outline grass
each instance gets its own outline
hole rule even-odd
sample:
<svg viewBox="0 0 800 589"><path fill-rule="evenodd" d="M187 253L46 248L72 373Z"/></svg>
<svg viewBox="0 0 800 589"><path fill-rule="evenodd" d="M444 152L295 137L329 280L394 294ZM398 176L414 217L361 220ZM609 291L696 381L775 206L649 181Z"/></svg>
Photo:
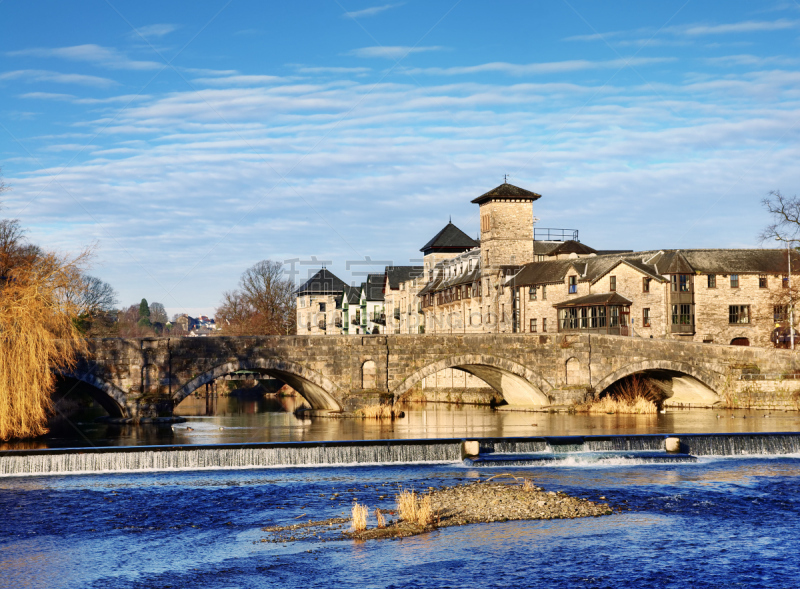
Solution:
<svg viewBox="0 0 800 589"><path fill-rule="evenodd" d="M590 402L577 407L576 411L598 414L656 414L663 400L663 394L652 382L649 378L638 374L634 374L615 383L609 390L607 394Z"/></svg>
<svg viewBox="0 0 800 589"><path fill-rule="evenodd" d="M376 507L375 514L377 522L377 527L380 529L384 529L386 526L386 522L380 509Z"/></svg>
<svg viewBox="0 0 800 589"><path fill-rule="evenodd" d="M433 511L430 495L426 495L420 499L414 491L403 490L397 497L397 502L398 512L402 520L411 523L415 523L422 527L430 526L434 521L435 515Z"/></svg>
<svg viewBox="0 0 800 589"><path fill-rule="evenodd" d="M366 530L367 526L368 509L367 507L356 502L352 508L352 532L360 532Z"/></svg>
<svg viewBox="0 0 800 589"><path fill-rule="evenodd" d="M384 404L380 404L376 405L373 405L359 409L354 412L355 416L365 419L394 419L400 416L401 411L395 409L392 405Z"/></svg>
<svg viewBox="0 0 800 589"><path fill-rule="evenodd" d="M524 479L522 487L523 491L528 492L533 492L536 488L532 481L528 478Z"/></svg>

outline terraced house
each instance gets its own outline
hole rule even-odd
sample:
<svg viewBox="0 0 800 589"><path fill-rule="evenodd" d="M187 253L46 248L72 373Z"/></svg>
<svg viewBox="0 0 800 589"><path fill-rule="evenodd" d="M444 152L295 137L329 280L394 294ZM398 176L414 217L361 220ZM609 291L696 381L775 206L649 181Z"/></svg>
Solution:
<svg viewBox="0 0 800 589"><path fill-rule="evenodd" d="M480 239L474 240L450 222L423 247L423 266L387 267L383 276L361 286L360 293L368 293L374 303L368 324L359 324L359 333L535 333L562 336L577 333L606 333L632 337L667 338L738 345L787 345L793 292L790 287L789 260L800 270L800 254L793 250L777 249L616 250L596 250L580 242L577 229L534 229L533 205L542 195L505 183L472 200L480 209ZM354 333L353 329L315 330L320 321L299 320L304 308L298 303L298 333ZM322 300L322 293L315 294L317 303L343 311L348 302L343 289L340 297ZM311 294L304 284L297 296Z"/></svg>

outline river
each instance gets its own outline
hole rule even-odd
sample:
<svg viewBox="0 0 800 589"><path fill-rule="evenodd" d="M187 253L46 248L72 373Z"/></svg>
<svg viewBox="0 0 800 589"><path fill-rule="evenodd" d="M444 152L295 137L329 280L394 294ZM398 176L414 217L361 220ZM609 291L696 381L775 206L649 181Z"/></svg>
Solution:
<svg viewBox="0 0 800 589"><path fill-rule="evenodd" d="M322 417L300 418L293 411L304 402L298 397L267 397L249 400L230 396L207 397L189 397L176 409L176 414L186 417L187 422L173 425L109 425L95 422L96 411L77 416L62 423L49 434L36 440L10 442L0 445L0 450L74 447L305 441L534 436L641 434L654 433L685 433L800 432L800 413L738 410L671 409L662 414L644 415L602 415L551 413L506 412L480 406L438 404L412 405L406 409L404 417L393 421L326 418Z"/></svg>
<svg viewBox="0 0 800 589"><path fill-rule="evenodd" d="M800 456L747 458L702 458L696 463L594 465L590 463L478 469L460 463L410 466L365 465L361 466L0 478L0 587L17 589L60 588L123 588L334 587L338 588L473 587L701 588L736 587L797 587L800 540ZM618 510L613 516L568 520L501 522L449 528L413 538L364 542L337 540L338 529L293 542L270 543L262 527L346 515L354 498L373 508L392 509L396 489L455 484L500 472L531 477L547 490L562 491L591 499L605 498Z"/></svg>

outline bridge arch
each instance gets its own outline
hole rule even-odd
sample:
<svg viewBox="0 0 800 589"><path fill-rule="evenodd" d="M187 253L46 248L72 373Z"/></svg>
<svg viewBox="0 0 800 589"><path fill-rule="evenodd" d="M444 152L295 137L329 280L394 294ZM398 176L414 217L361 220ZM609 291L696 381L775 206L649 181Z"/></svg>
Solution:
<svg viewBox="0 0 800 589"><path fill-rule="evenodd" d="M294 362L273 358L249 359L235 360L220 365L198 376L185 384L172 395L175 406L197 389L219 377L242 370L262 372L286 383L303 396L314 409L342 412L342 407L334 395L338 388L331 381L318 373Z"/></svg>
<svg viewBox="0 0 800 589"><path fill-rule="evenodd" d="M93 369L83 370L63 371L59 373L62 378L71 378L85 383L91 386L90 393L93 399L99 403L108 414L113 417L129 417L129 414L126 403L126 395L121 389L99 378L93 373ZM97 391L96 395L93 391Z"/></svg>
<svg viewBox="0 0 800 589"><path fill-rule="evenodd" d="M677 362L666 360L647 360L629 364L604 377L594 387L597 392L601 393L617 382L634 374L665 373L671 374L674 388L674 397L666 399L666 404L677 403L692 405L710 406L720 400L718 389L724 382L725 377L720 373L685 362Z"/></svg>
<svg viewBox="0 0 800 589"><path fill-rule="evenodd" d="M547 393L554 387L539 374L518 363L502 358L486 355L461 355L434 362L418 370L404 380L393 392L395 401L426 377L448 368L457 368L478 377L500 393L509 405L550 405L550 400Z"/></svg>

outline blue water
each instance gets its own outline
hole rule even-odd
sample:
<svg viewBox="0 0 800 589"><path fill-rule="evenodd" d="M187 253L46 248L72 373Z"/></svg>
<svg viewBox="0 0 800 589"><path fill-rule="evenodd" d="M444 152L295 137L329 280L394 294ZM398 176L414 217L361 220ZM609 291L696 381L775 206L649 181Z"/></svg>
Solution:
<svg viewBox="0 0 800 589"><path fill-rule="evenodd" d="M579 587L584 588L797 587L800 582L800 457L699 459L696 463L645 464L624 462L599 465L591 462L472 468L461 464L417 466L376 466L0 478L0 588L291 587ZM547 490L561 490L593 500L603 496L619 511L612 516L569 520L506 522L449 528L412 538L366 542L339 541L337 528L293 542L261 542L277 538L260 528L348 514L352 499L390 510L398 486L422 490L506 472L531 477Z"/></svg>

